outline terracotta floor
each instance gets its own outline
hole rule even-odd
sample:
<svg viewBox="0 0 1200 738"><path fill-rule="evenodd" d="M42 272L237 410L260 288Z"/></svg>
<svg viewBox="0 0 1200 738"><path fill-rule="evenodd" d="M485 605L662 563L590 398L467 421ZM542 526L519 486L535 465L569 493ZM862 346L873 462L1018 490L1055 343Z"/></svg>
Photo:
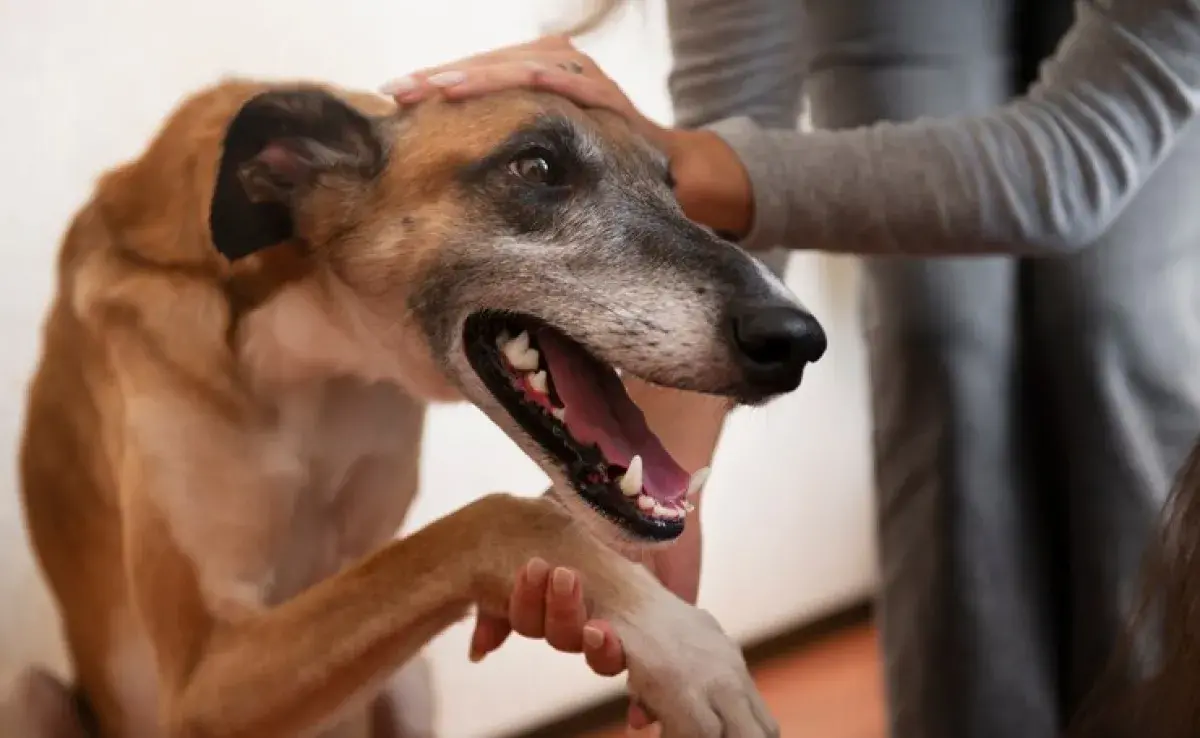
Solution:
<svg viewBox="0 0 1200 738"><path fill-rule="evenodd" d="M755 670L756 679L772 711L781 724L783 738L880 738L885 734L881 684L874 630L868 626L856 626L833 634L794 653L779 655L760 662ZM615 727L608 730L583 734L576 738L624 738L623 728Z"/></svg>

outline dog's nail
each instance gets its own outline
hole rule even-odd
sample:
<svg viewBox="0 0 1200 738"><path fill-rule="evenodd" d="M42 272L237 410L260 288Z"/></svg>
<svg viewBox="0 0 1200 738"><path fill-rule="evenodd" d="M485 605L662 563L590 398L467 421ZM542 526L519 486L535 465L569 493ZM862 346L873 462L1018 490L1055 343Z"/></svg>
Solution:
<svg viewBox="0 0 1200 738"><path fill-rule="evenodd" d="M552 581L552 587L555 594L562 595L569 595L574 587L575 575L572 571L564 568L556 568L553 574Z"/></svg>
<svg viewBox="0 0 1200 738"><path fill-rule="evenodd" d="M529 583L536 586L544 583L549 572L549 564L545 561L539 558L534 558L529 561L526 571L526 578Z"/></svg>
<svg viewBox="0 0 1200 738"><path fill-rule="evenodd" d="M592 649L598 649L604 644L605 638L604 632L592 625L588 625L583 628L582 638L586 646Z"/></svg>
<svg viewBox="0 0 1200 738"><path fill-rule="evenodd" d="M390 96L396 96L416 90L418 86L417 80L411 76L406 76L388 82L380 88L379 93Z"/></svg>
<svg viewBox="0 0 1200 738"><path fill-rule="evenodd" d="M432 85L439 87L450 87L462 83L466 78L466 74L460 71L452 70L450 71L440 72L427 78L427 82Z"/></svg>

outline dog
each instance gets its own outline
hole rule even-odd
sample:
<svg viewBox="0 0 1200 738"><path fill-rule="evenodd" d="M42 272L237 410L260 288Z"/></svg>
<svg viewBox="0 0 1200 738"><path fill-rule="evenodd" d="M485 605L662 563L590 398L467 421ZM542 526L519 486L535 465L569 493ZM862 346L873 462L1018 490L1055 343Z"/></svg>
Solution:
<svg viewBox="0 0 1200 738"><path fill-rule="evenodd" d="M459 104L435 100L400 109L388 98L317 83L225 79L182 100L139 158L104 174L64 237L20 447L21 498L36 557L57 602L75 676L71 689L33 670L18 688L22 737L101 736L105 738L317 736L344 738L432 735L433 723L419 652L430 639L472 610L504 614L517 570L533 556L579 571L591 614L611 621L626 650L630 690L657 716L669 738L778 736L738 648L709 615L677 598L617 549L671 543L684 529L692 478L671 459L625 392L618 370L656 384L727 397L734 404L759 405L795 389L826 347L822 326L783 284L745 251L686 218L673 197L666 160L615 116L534 92L503 93ZM404 538L395 538L416 489L424 407L463 399L478 406L548 473L554 488L543 497L488 495Z"/></svg>

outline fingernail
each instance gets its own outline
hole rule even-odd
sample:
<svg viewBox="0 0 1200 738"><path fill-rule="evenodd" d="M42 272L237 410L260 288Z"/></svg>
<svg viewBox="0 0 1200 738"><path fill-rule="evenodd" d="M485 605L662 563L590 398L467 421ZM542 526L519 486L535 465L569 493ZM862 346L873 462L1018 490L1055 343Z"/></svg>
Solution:
<svg viewBox="0 0 1200 738"><path fill-rule="evenodd" d="M439 87L449 87L462 83L466 78L466 73L454 70L436 73L427 78L427 82L432 85Z"/></svg>
<svg viewBox="0 0 1200 738"><path fill-rule="evenodd" d="M534 558L528 563L526 571L526 579L530 584L539 585L544 582L549 571L549 566L547 562L539 558Z"/></svg>
<svg viewBox="0 0 1200 738"><path fill-rule="evenodd" d="M574 572L564 568L556 568L553 574L552 583L552 588L555 594L562 595L569 595L573 589L575 578Z"/></svg>
<svg viewBox="0 0 1200 738"><path fill-rule="evenodd" d="M411 76L406 76L388 82L382 86L379 91L382 95L395 96L417 89L418 85L417 80Z"/></svg>
<svg viewBox="0 0 1200 738"><path fill-rule="evenodd" d="M584 642L589 648L596 649L600 648L604 644L605 638L604 633L599 629L594 626L586 625L583 630L582 636Z"/></svg>

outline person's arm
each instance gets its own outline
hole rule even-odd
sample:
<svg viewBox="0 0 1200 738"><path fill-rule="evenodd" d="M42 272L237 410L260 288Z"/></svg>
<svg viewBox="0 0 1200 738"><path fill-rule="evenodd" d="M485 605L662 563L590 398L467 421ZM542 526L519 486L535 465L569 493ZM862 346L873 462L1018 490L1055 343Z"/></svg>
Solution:
<svg viewBox="0 0 1200 738"><path fill-rule="evenodd" d="M674 62L667 81L675 116L674 125L681 128L694 128L735 116L743 116L766 128L796 128L799 119L806 61L800 35L803 27L803 3L792 0L668 0L666 5L670 41Z"/></svg>
<svg viewBox="0 0 1200 738"><path fill-rule="evenodd" d="M682 203L691 216L718 229L732 230L744 246L755 250L780 246L845 253L925 255L988 253L1057 254L1085 247L1109 226L1194 120L1200 99L1200 0L1110 0L1106 11L1100 0L1079 3L1077 21L1029 94L988 114L967 118L879 124L858 129L804 133L763 124L747 116L728 117L699 132L681 131L673 148Z"/></svg>
<svg viewBox="0 0 1200 738"><path fill-rule="evenodd" d="M803 87L808 61L802 36L805 26L804 3L796 0L668 0L666 8L674 65L667 80L674 111L674 126L681 130L701 129L728 119L744 120L759 129L797 131L802 108ZM740 224L728 222L717 191L686 192L695 172L675 169L683 189L676 193L694 218L721 231ZM760 254L760 258L777 274L781 275L788 255L783 250ZM701 171L701 181L710 180L707 171ZM741 192L750 183L742 177ZM715 203L706 196L711 193L718 195Z"/></svg>

